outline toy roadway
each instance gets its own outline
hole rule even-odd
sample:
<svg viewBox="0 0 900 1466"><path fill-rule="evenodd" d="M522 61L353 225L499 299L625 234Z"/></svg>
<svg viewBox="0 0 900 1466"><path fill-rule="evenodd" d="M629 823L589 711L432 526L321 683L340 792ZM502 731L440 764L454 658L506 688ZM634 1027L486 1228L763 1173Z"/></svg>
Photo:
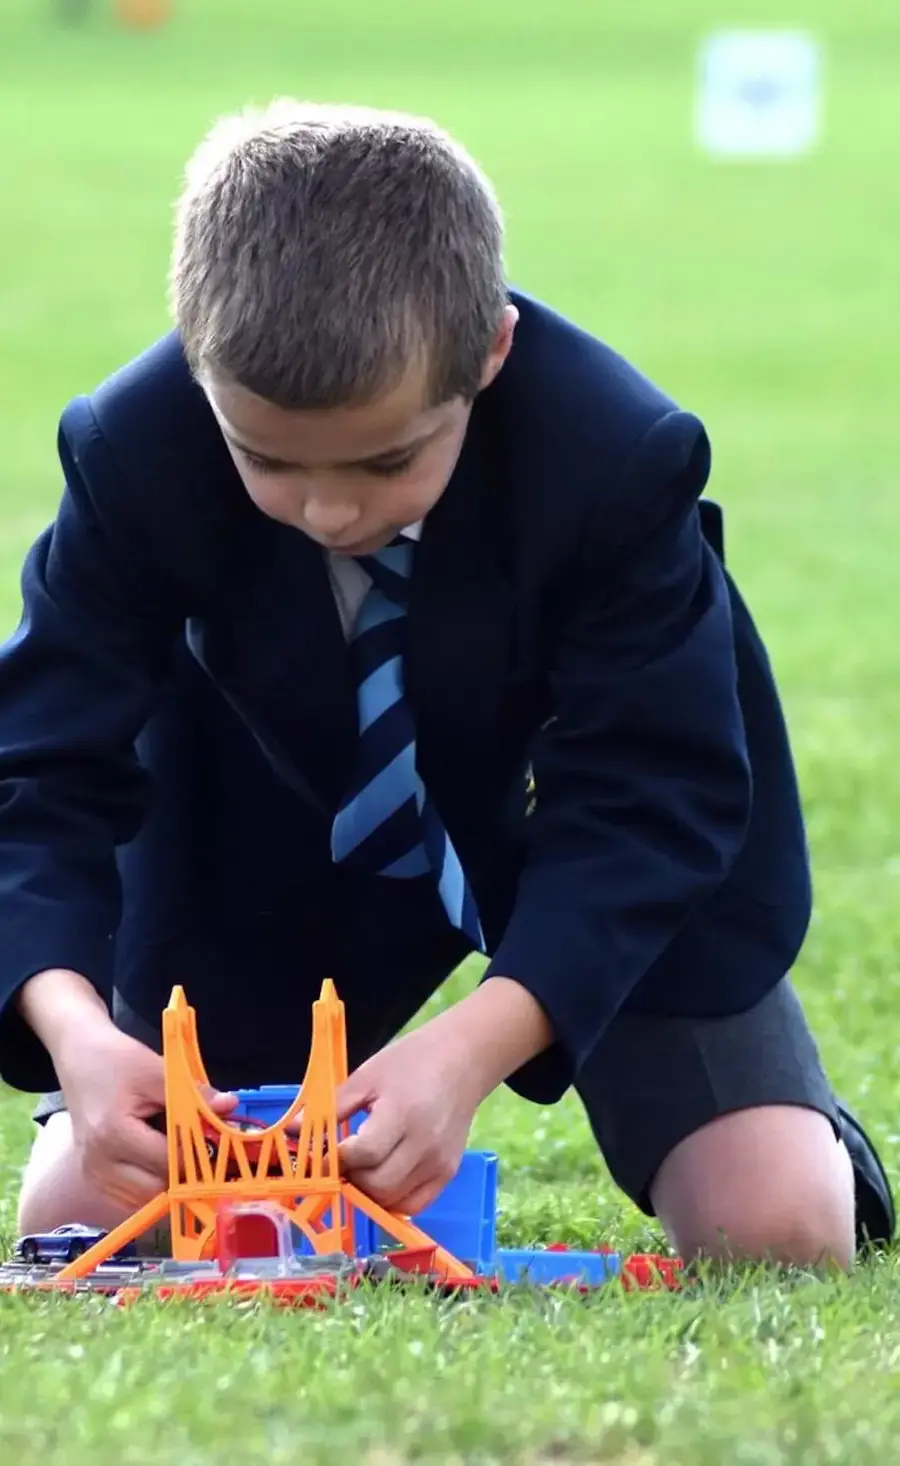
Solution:
<svg viewBox="0 0 900 1466"><path fill-rule="evenodd" d="M124 1304L148 1293L161 1297L261 1293L285 1304L314 1304L345 1294L366 1280L398 1282L416 1277L444 1294L482 1288L496 1293L504 1283L565 1284L586 1292L616 1277L627 1287L679 1287L680 1260L647 1253L624 1257L608 1248L578 1254L563 1247L524 1251L496 1248L496 1155L467 1150L456 1178L420 1218L421 1225L382 1207L339 1174L338 1145L365 1116L338 1123L336 1095L347 1074L345 1011L330 979L313 1005L312 1041L305 1078L298 1092L276 1085L238 1092L238 1110L225 1121L205 1103L200 1089L209 1083L198 1046L195 1012L177 985L162 1018L169 1186L109 1233L73 1225L41 1238L20 1239L16 1261L0 1267L0 1289L108 1293ZM172 1257L141 1257L135 1243L168 1217ZM43 1250L63 1252L63 1266L38 1262Z"/></svg>

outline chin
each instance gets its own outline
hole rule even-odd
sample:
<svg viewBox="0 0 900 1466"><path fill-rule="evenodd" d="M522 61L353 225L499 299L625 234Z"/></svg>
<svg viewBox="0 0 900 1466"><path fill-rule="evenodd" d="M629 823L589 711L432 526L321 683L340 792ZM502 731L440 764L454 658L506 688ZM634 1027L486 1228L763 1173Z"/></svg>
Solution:
<svg viewBox="0 0 900 1466"><path fill-rule="evenodd" d="M331 553L347 556L356 556L374 553L386 547L394 537L394 532L376 538L372 538L352 545L329 547Z"/></svg>

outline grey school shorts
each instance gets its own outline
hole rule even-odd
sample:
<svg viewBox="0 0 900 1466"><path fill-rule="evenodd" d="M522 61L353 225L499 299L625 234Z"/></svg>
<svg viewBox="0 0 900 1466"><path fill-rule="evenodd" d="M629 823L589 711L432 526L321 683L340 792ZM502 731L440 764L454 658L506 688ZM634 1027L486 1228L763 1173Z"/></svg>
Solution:
<svg viewBox="0 0 900 1466"><path fill-rule="evenodd" d="M649 1191L659 1166L677 1144L705 1124L728 1112L757 1106L795 1104L822 1112L831 1122L837 1139L842 1138L838 1107L800 1003L789 979L785 978L753 1008L725 1018L666 1017L620 1012L583 1068L575 1087L614 1183L647 1215L654 1215ZM158 1049L158 1038L145 1021L119 1001L113 1009L117 1025L137 1039ZM44 1094L33 1115L39 1123L67 1107L62 1093Z"/></svg>

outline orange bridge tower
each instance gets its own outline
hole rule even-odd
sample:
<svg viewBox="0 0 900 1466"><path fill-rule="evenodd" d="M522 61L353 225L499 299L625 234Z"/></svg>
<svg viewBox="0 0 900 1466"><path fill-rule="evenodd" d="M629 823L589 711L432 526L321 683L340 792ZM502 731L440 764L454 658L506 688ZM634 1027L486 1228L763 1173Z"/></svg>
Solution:
<svg viewBox="0 0 900 1466"><path fill-rule="evenodd" d="M315 1253L354 1253L354 1212L364 1213L403 1248L434 1249L433 1274L455 1279L473 1276L470 1269L439 1246L407 1218L385 1210L339 1174L339 1148L350 1127L337 1119L337 1090L347 1077L345 1009L329 979L313 1004L312 1041L305 1077L296 1097L281 1119L268 1127L249 1131L218 1116L202 1098L208 1079L199 1050L195 1014L180 986L175 987L163 1016L163 1047L169 1175L169 1187L56 1275L59 1282L83 1278L169 1214L173 1258L185 1262L215 1258L218 1221L223 1209L240 1202L276 1205L308 1239Z"/></svg>

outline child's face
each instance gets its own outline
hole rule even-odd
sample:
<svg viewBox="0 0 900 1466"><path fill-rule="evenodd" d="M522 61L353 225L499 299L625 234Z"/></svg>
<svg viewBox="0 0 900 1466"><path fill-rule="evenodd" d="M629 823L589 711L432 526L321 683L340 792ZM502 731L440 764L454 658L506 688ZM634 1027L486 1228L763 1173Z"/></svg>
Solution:
<svg viewBox="0 0 900 1466"><path fill-rule="evenodd" d="M370 403L324 410L289 412L210 372L203 375L203 387L248 494L262 512L301 531L332 552L357 555L381 549L403 528L424 518L445 490L460 453L471 409L461 398L433 407L425 406L425 372L416 370L395 390ZM510 307L511 316L487 361L481 386L487 386L499 370L510 348L516 312Z"/></svg>

